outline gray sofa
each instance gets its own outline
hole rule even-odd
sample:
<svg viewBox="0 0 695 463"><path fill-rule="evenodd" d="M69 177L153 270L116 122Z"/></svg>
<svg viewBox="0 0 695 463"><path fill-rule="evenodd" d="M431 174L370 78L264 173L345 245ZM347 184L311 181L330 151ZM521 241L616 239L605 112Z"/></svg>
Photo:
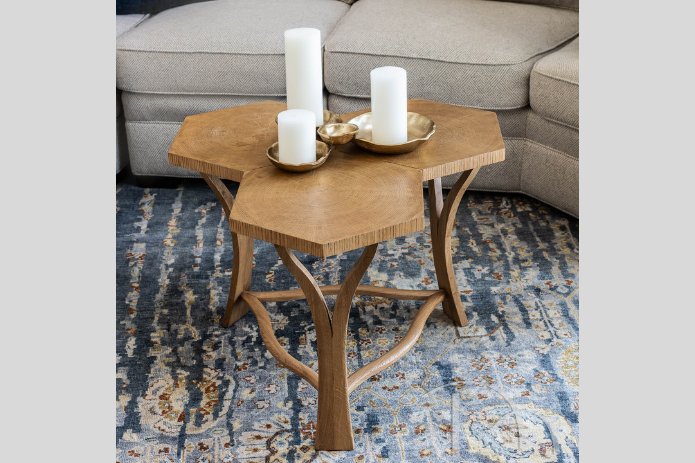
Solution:
<svg viewBox="0 0 695 463"><path fill-rule="evenodd" d="M125 131L125 118L123 114L120 91L117 87L116 92L116 173L119 173L129 162L128 148ZM135 27L150 16L146 14L133 14L129 15L117 15L116 26L116 41L122 35Z"/></svg>
<svg viewBox="0 0 695 463"><path fill-rule="evenodd" d="M526 193L578 218L579 132L578 0L527 0L522 3L476 0L360 0L351 5L336 0L219 0L176 7L145 19L117 38L117 87L121 96L131 170L135 175L193 177L198 173L167 164L167 151L183 119L189 115L265 100L285 101L284 51L283 31L295 27L320 28L324 42L324 79L328 110L341 114L369 107L369 70L389 64L402 67L408 71L409 96L496 111L506 146L506 161L482 169L470 189ZM454 180L444 178L445 187Z"/></svg>

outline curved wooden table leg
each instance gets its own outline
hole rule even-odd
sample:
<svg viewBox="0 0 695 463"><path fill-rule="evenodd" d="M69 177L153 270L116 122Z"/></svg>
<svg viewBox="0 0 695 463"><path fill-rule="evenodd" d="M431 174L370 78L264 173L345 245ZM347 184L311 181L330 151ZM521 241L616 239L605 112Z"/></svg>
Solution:
<svg viewBox="0 0 695 463"><path fill-rule="evenodd" d="M319 359L317 430L315 444L316 450L354 450L354 445L349 407L348 374L346 356L346 341L349 312L358 284L373 259L378 245L374 244L365 248L361 256L350 270L338 293L331 321L321 289L308 271L289 249L276 245L277 251L284 263L297 280L308 301L315 324Z"/></svg>
<svg viewBox="0 0 695 463"><path fill-rule="evenodd" d="M284 349L276 338L270 317L263 304L249 292L244 292L241 296L256 316L263 341L268 350L278 362L288 369L301 377L317 390L319 389L318 375L315 371L300 362L292 356Z"/></svg>
<svg viewBox="0 0 695 463"><path fill-rule="evenodd" d="M460 297L453 267L451 251L451 234L457 210L464 193L480 169L478 168L463 172L451 190L444 202L442 194L441 177L428 181L429 204L430 210L430 222L433 257L439 288L446 292L446 297L442 303L444 311L458 326L467 326L468 322Z"/></svg>
<svg viewBox="0 0 695 463"><path fill-rule="evenodd" d="M247 313L249 307L240 296L245 291L250 289L253 260L253 251L254 239L232 232L233 249L234 261L233 259L232 278L227 303L226 310L221 323L222 327L229 327ZM222 205L228 220L234 203L234 198L220 178L202 173L200 174L213 191Z"/></svg>
<svg viewBox="0 0 695 463"><path fill-rule="evenodd" d="M408 352L416 342L424 328L426 320L432 312L446 296L444 290L439 290L434 292L421 306L414 318L405 336L390 350L385 354L361 368L349 376L348 381L348 393L352 392L362 383L372 376L389 367Z"/></svg>

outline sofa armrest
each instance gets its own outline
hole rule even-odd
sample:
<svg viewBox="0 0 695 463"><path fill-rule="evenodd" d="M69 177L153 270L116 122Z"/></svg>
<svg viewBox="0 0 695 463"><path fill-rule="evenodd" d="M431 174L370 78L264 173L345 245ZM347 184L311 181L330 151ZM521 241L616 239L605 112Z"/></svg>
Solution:
<svg viewBox="0 0 695 463"><path fill-rule="evenodd" d="M539 60L533 67L530 78L530 105L537 113L546 119L579 129L579 38L577 37L565 46Z"/></svg>

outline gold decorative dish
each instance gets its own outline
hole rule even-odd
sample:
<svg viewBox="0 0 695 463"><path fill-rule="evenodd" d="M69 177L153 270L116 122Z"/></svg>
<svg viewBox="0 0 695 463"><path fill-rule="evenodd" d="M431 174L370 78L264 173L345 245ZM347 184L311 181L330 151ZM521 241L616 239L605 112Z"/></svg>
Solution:
<svg viewBox="0 0 695 463"><path fill-rule="evenodd" d="M287 164L279 161L279 146L277 141L267 149L267 156L271 163L280 169L290 172L306 172L317 168L325 163L332 149L332 147L321 141L316 141L316 161L310 163L294 164Z"/></svg>
<svg viewBox="0 0 695 463"><path fill-rule="evenodd" d="M359 131L359 127L355 124L337 123L332 123L321 126L317 129L317 133L326 144L339 145L345 144L351 141Z"/></svg>
<svg viewBox="0 0 695 463"><path fill-rule="evenodd" d="M340 115L332 113L332 112L327 110L323 110L323 119L324 117L323 123L324 125L328 124L341 123L343 122L343 120L340 116ZM277 125L278 118L276 115L275 122Z"/></svg>
<svg viewBox="0 0 695 463"><path fill-rule="evenodd" d="M349 124L358 125L359 131L352 141L352 142L369 151L380 154L403 154L413 151L424 142L429 139L436 129L436 124L432 120L425 116L412 112L407 112L407 121L408 141L402 144L388 145L377 144L372 141L372 112L367 112L348 121Z"/></svg>

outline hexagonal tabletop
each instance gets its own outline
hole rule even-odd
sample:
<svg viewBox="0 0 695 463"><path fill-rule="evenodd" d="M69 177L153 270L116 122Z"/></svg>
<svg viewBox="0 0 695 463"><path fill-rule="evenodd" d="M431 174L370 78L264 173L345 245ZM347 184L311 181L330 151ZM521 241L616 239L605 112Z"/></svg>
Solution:
<svg viewBox="0 0 695 463"><path fill-rule="evenodd" d="M425 115L435 122L436 130L429 140L412 152L399 155L373 155L382 156L381 160L421 170L423 182L505 160L505 149L496 114L493 112L419 99L408 100L408 111ZM366 152L352 142L338 147L339 151L347 153ZM371 109L340 115L345 122Z"/></svg>
<svg viewBox="0 0 695 463"><path fill-rule="evenodd" d="M315 170L303 173L289 173L272 166L266 156L266 149L277 140L276 115L287 108L285 104L267 101L186 117L169 151L169 162L173 165L193 169L206 174L241 182L230 216L230 228L233 232L322 257L333 255L424 229L424 211L422 181L479 167L504 160L504 146L496 116L491 112L422 100L409 100L407 109L430 117L438 126L430 139L413 152L400 155L381 155L370 153L351 143L336 147L322 166ZM366 111L359 111L341 116L346 121Z"/></svg>
<svg viewBox="0 0 695 463"><path fill-rule="evenodd" d="M186 117L177 134L168 152L169 164L187 168L219 177L239 182L245 172L262 167L272 166L266 155L267 148L279 140L275 117L287 108L285 104L272 101L264 101Z"/></svg>
<svg viewBox="0 0 695 463"><path fill-rule="evenodd" d="M301 174L286 172L273 166L252 171L244 175L230 216L230 229L234 232L284 246L321 257L325 257L422 230L424 226L423 192L419 172L413 169L386 163L374 163L371 157L332 152L325 164L318 169Z"/></svg>

